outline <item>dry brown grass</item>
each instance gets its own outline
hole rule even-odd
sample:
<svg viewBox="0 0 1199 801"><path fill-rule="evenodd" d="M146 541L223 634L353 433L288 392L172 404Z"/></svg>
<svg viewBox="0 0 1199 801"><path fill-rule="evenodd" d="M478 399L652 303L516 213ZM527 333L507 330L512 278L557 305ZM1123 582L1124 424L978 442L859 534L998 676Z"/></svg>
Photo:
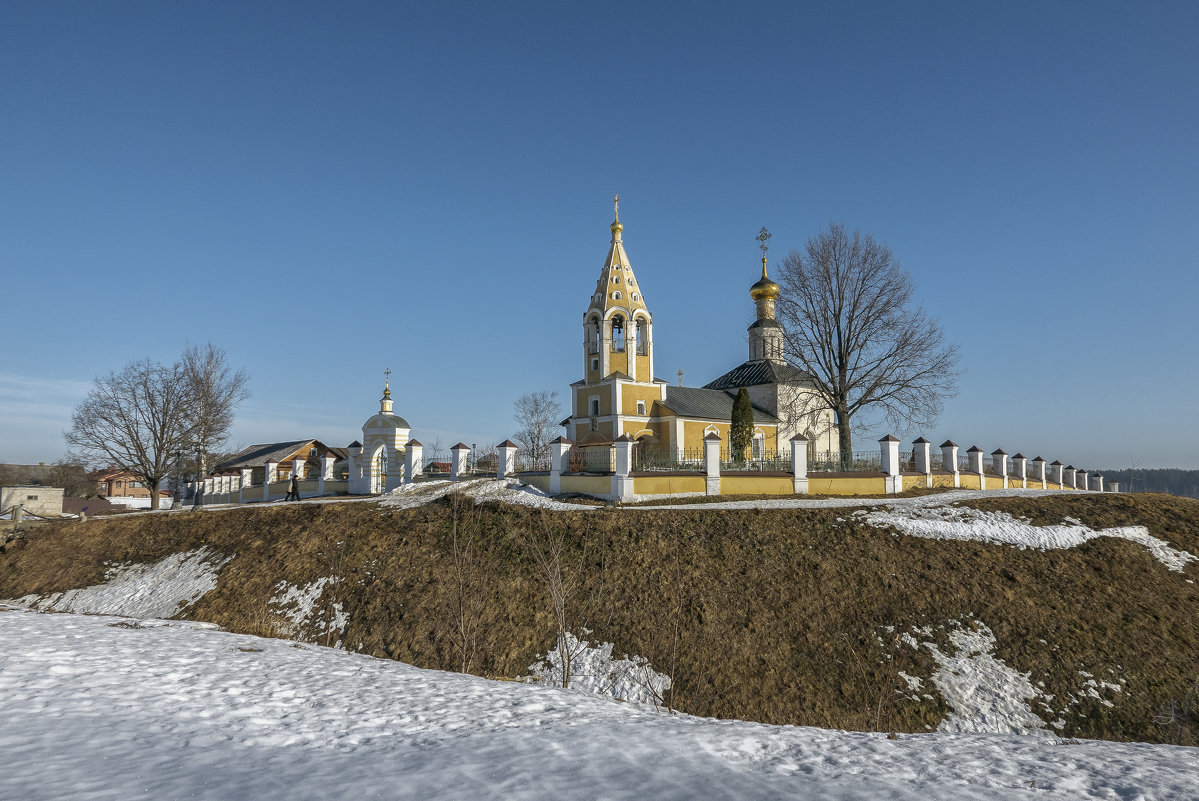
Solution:
<svg viewBox="0 0 1199 801"><path fill-rule="evenodd" d="M223 570L217 587L185 613L239 631L276 634L278 619L266 606L279 580L297 585L335 574L343 580L321 602L341 602L350 618L343 640L352 649L425 667L459 670L469 630L469 669L483 676L516 676L553 644L555 624L542 573L520 546L521 534L546 526L565 535L567 563L583 577L569 601L571 620L674 677L671 705L693 714L866 730L925 731L947 712L940 699L910 701L897 671L928 679L935 667L930 654L897 644L898 634L915 627L978 619L995 631L998 657L1044 684L1055 713L1068 721L1062 735L1155 741L1170 736L1151 717L1199 676L1199 584L1199 565L1172 574L1136 544L1104 537L1070 550L1044 552L970 542L946 542L899 536L861 524L843 510L604 510L554 513L496 505L481 506L474 533L469 606L463 603L462 562L455 564L450 501L416 509L391 511L372 504L302 504L207 514L145 516L49 526L0 557L0 598L96 584L111 561L148 562L205 544L235 557ZM1143 525L1176 547L1199 554L1199 503L1169 496L1080 495L978 501L969 505L1004 510L1047 525L1070 515L1092 526ZM1128 682L1110 710L1091 698L1066 708L1063 699L1082 688L1081 671ZM473 618L465 628L460 617L468 606Z"/></svg>

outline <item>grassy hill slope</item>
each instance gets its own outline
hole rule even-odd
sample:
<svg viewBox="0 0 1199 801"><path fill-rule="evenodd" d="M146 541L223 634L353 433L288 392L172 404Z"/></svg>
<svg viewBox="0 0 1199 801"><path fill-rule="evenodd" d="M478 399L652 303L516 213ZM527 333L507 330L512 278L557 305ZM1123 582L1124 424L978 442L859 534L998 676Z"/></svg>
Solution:
<svg viewBox="0 0 1199 801"><path fill-rule="evenodd" d="M1180 573L1169 571L1140 544L1104 537L1067 550L1043 551L980 543L920 539L865 525L846 509L711 511L616 509L560 513L451 499L414 509L390 509L373 503L307 504L96 520L45 527L0 555L0 599L55 592L101 583L113 563L147 563L204 546L231 556L214 589L180 615L252 634L302 637L420 666L515 678L555 642L555 619L546 572L533 555L558 545L568 629L649 659L654 669L673 677L670 705L697 715L864 730L926 731L950 711L930 680L938 666L925 641L950 654L953 628L983 623L995 634L995 656L1030 678L1046 696L1029 706L1062 735L1123 740L1173 741L1181 731L1152 720L1172 698L1181 699L1199 676L1199 568L1193 561ZM1094 528L1140 524L1175 548L1199 555L1199 503L1161 494L982 499L969 505L1026 517L1039 526L1074 518ZM306 627L294 632L277 601L282 582L298 588L329 577ZM1182 742L1198 745L1199 724L1181 730ZM344 630L327 630L338 609L346 616ZM923 679L923 689L913 693L902 674Z"/></svg>

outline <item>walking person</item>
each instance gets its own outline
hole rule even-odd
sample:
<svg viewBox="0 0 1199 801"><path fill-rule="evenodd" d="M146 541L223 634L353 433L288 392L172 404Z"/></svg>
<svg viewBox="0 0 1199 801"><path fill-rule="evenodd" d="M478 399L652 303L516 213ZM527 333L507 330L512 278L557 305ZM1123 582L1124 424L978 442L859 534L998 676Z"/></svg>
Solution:
<svg viewBox="0 0 1199 801"><path fill-rule="evenodd" d="M299 481L298 475L294 471L291 477L288 493L285 498L285 501L300 500Z"/></svg>

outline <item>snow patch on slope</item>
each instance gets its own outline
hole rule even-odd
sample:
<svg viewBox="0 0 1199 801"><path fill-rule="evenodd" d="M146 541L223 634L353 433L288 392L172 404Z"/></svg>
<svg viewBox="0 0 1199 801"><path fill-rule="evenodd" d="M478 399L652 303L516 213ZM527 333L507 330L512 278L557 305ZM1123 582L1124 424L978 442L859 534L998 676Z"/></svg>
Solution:
<svg viewBox="0 0 1199 801"><path fill-rule="evenodd" d="M348 617L339 601L330 605L329 619L323 619L322 610L314 608L328 585L336 585L337 579L333 577L323 577L303 586L294 586L282 581L275 585L275 592L269 602L270 609L286 619L280 626L280 633L289 636L298 636L306 626L315 629L317 633L333 633L340 635L344 630L348 622Z"/></svg>
<svg viewBox="0 0 1199 801"><path fill-rule="evenodd" d="M1042 693L1030 683L1030 674L1018 672L994 656L995 638L990 628L976 621L972 628L959 627L949 631L948 636L956 651L952 656L942 652L934 642L924 642L939 666L931 678L952 711L938 726L938 731L949 733L1014 733L1023 734L1045 730L1044 721L1030 710L1029 701L1043 697Z"/></svg>
<svg viewBox="0 0 1199 801"><path fill-rule="evenodd" d="M944 540L974 540L1043 550L1072 548L1099 537L1113 537L1128 540L1143 546L1160 562L1173 571L1182 572L1187 562L1196 561L1197 557L1186 551L1174 549L1164 541L1151 535L1144 526L1130 526L1093 530L1074 518L1065 518L1063 524L1051 526L1033 526L1026 518L1016 518L1004 512L982 510L966 507L925 506L896 508L881 510L859 510L853 515L861 517L869 524L881 528L892 527L907 535Z"/></svg>
<svg viewBox="0 0 1199 801"><path fill-rule="evenodd" d="M593 507L561 502L539 489L525 484L514 478L487 478L459 481L437 480L402 485L380 497L380 503L385 506L404 509L422 506L437 500L452 492L458 492L480 503L490 501L561 511L585 511Z"/></svg>
<svg viewBox="0 0 1199 801"><path fill-rule="evenodd" d="M613 643L594 645L567 632L564 643L560 638L558 645L529 667L531 675L527 682L562 687L564 654L570 663L570 688L638 704L661 705L672 683L668 676L655 672L644 657L626 655L624 659L612 659Z"/></svg>
<svg viewBox="0 0 1199 801"><path fill-rule="evenodd" d="M104 584L44 596L28 595L16 600L16 604L43 611L71 612L87 614L105 614L141 618L170 618L216 587L220 569L233 558L203 547L196 550L172 555L154 564L128 564L112 566L107 571Z"/></svg>

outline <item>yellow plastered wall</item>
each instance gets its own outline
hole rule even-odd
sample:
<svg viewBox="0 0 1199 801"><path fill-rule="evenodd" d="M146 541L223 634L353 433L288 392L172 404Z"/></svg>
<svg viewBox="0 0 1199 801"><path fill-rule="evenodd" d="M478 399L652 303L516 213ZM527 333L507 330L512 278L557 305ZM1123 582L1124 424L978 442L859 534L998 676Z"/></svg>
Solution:
<svg viewBox="0 0 1199 801"><path fill-rule="evenodd" d="M608 476L568 475L562 475L561 480L561 493L577 493L601 496L611 495L612 489L612 479ZM546 489L548 492L548 477L546 477Z"/></svg>
<svg viewBox="0 0 1199 801"><path fill-rule="evenodd" d="M639 495L661 495L680 493L703 493L706 489L706 481L704 476L677 476L655 475L633 477L633 493Z"/></svg>
<svg viewBox="0 0 1199 801"><path fill-rule="evenodd" d="M726 474L721 476L720 483L720 493L730 495L742 494L753 495L761 494L774 495L790 495L794 493L793 477L765 476L731 476Z"/></svg>
<svg viewBox="0 0 1199 801"><path fill-rule="evenodd" d="M683 420L683 446L688 449L695 449L702 448L706 429L711 425L715 427L722 440L727 443L729 423L709 423L700 421Z"/></svg>
<svg viewBox="0 0 1199 801"><path fill-rule="evenodd" d="M924 488L927 486L925 478L923 475L918 475L914 476L910 475L904 475L902 478L902 489L906 491L906 490L918 488Z"/></svg>
<svg viewBox="0 0 1199 801"><path fill-rule="evenodd" d="M1003 479L996 476L985 476L985 485L984 489L990 490L1003 489L1004 487Z"/></svg>
<svg viewBox="0 0 1199 801"><path fill-rule="evenodd" d="M636 376L638 380L646 380L652 377L649 375L650 367L650 357L647 355L636 355L635 360L637 371Z"/></svg>
<svg viewBox="0 0 1199 801"><path fill-rule="evenodd" d="M938 488L951 488L955 487L954 476L951 474L932 474L933 483L933 487Z"/></svg>
<svg viewBox="0 0 1199 801"><path fill-rule="evenodd" d="M960 486L964 489L983 489L980 485L980 478L978 474L974 473L962 473L960 476Z"/></svg>
<svg viewBox="0 0 1199 801"><path fill-rule="evenodd" d="M885 476L871 477L821 477L817 475L809 474L808 481L808 490L810 494L856 495L877 494L885 494L886 490Z"/></svg>
<svg viewBox="0 0 1199 801"><path fill-rule="evenodd" d="M522 474L519 479L525 483L533 486L545 492L549 493L550 484L549 475L538 475Z"/></svg>
<svg viewBox="0 0 1199 801"><path fill-rule="evenodd" d="M660 391L655 385L621 384L621 413L628 415L637 415L637 401L644 401L647 417L653 410L654 402L660 400Z"/></svg>
<svg viewBox="0 0 1199 801"><path fill-rule="evenodd" d="M599 416L613 415L613 389L611 384L580 387L576 392L577 404L575 411L575 417L590 417L590 398L598 395L599 403Z"/></svg>

